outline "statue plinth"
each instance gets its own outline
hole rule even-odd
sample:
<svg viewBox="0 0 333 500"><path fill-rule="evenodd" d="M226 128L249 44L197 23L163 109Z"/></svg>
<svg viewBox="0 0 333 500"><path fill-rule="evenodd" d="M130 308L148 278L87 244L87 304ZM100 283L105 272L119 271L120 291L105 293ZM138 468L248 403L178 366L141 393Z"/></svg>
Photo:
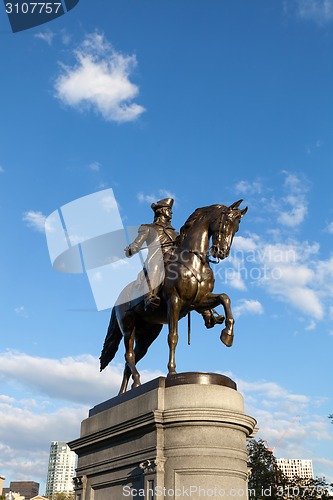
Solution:
<svg viewBox="0 0 333 500"><path fill-rule="evenodd" d="M106 500L126 498L169 499L188 497L198 499L204 496L231 498L247 496L247 457L246 440L252 433L256 423L255 419L244 414L243 398L232 380L222 375L190 372L155 379L139 387L96 406L91 410L87 419L82 422L80 438L68 444L78 455L77 477L75 487L77 500Z"/></svg>

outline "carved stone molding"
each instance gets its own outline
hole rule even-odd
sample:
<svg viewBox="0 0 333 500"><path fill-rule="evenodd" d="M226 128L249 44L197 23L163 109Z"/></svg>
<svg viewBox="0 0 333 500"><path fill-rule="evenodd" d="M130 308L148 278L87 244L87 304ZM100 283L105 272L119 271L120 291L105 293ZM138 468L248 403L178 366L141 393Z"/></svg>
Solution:
<svg viewBox="0 0 333 500"><path fill-rule="evenodd" d="M166 461L159 459L155 459L149 460L149 459L140 463L139 466L143 471L144 474L160 472L164 472L164 462Z"/></svg>
<svg viewBox="0 0 333 500"><path fill-rule="evenodd" d="M77 490L84 489L86 485L87 481L87 476L83 475L84 476L78 476L73 478L74 488L74 490Z"/></svg>

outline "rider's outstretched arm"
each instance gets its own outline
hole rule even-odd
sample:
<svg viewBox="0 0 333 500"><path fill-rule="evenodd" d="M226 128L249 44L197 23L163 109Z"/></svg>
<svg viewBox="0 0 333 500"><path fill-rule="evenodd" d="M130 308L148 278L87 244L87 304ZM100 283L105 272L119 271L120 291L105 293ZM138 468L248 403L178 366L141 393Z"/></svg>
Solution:
<svg viewBox="0 0 333 500"><path fill-rule="evenodd" d="M124 249L126 257L130 257L138 252L141 248L143 244L146 240L148 236L149 232L149 227L146 225L141 225L138 230L138 235L132 243L127 247Z"/></svg>

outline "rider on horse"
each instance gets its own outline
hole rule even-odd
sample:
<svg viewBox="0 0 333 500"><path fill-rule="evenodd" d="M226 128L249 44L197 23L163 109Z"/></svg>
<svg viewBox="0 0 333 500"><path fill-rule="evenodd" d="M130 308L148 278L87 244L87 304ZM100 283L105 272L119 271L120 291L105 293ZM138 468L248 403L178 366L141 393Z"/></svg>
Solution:
<svg viewBox="0 0 333 500"><path fill-rule="evenodd" d="M145 297L145 309L154 308L160 306L160 298L158 297L156 287L153 285L162 283L164 276L164 262L166 252L171 249L178 234L171 225L173 198L166 198L150 205L154 212L154 221L150 224L142 224L138 230L138 236L125 250L126 257L130 257L138 252L142 247L145 242L148 249L148 255L144 264L144 268L143 272L139 273L138 281L139 287L143 280L147 279L149 290Z"/></svg>
<svg viewBox="0 0 333 500"><path fill-rule="evenodd" d="M164 267L175 240L179 233L171 226L173 198L165 198L154 203L150 206L154 212L154 221L150 224L142 224L138 230L138 235L135 239L125 250L126 257L130 257L138 252L142 247L145 242L148 249L148 255L143 266L143 271L139 273L137 280L137 286L141 287L144 280L147 281L149 292L144 296L145 310L151 310L160 306L160 298L157 294L159 290L159 285L163 282L164 274ZM219 315L214 314L215 310L207 310L202 313L207 328L211 328L216 324L222 324L224 317Z"/></svg>

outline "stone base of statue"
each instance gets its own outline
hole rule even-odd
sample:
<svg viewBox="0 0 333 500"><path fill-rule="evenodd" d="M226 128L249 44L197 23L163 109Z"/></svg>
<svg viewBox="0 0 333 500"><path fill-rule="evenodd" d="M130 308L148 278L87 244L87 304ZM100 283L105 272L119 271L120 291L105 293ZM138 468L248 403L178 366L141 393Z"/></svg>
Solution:
<svg viewBox="0 0 333 500"><path fill-rule="evenodd" d="M80 438L69 443L70 448L78 454L77 476L75 480L76 500L120 500L124 498L150 500L184 498L200 499L204 497L224 498L247 497L247 457L246 440L253 432L256 422L253 418L244 414L243 398L232 380L222 375L206 373L181 373L166 378L161 377L94 407L86 420L82 421Z"/></svg>

